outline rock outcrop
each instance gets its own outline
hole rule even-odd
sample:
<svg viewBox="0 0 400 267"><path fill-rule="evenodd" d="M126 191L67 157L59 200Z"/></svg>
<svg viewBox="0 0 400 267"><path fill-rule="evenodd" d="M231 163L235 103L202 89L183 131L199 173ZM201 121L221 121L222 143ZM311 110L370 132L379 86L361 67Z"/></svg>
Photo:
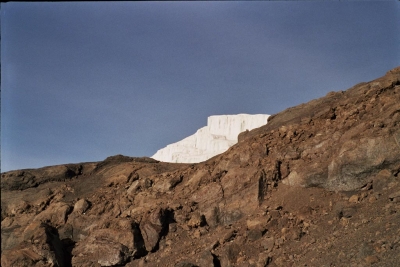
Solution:
<svg viewBox="0 0 400 267"><path fill-rule="evenodd" d="M238 143L223 153L199 164L167 163L148 158L134 158L117 155L100 162L62 165L31 170L21 170L2 173L1 184L1 266L10 266L356 266L397 266L400 258L400 67L373 81L359 84L343 92L333 92L324 97L271 116L265 126L240 134Z"/></svg>
<svg viewBox="0 0 400 267"><path fill-rule="evenodd" d="M266 124L269 115L259 114L254 115L244 114L239 114L237 115L217 115L208 117L207 126L201 128L194 134L178 142L168 145L164 148L157 151L152 157L157 160L165 162L182 163L198 163L206 160L214 156L222 153L238 142L238 136L241 132L255 129Z"/></svg>

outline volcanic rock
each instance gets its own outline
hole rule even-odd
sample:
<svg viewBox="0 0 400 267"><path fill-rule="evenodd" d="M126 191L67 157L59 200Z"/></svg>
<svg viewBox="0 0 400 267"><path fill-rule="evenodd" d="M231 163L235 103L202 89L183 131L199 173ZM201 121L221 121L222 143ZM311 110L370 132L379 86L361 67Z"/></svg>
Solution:
<svg viewBox="0 0 400 267"><path fill-rule="evenodd" d="M133 158L120 155L109 157L103 161L53 166L36 169L10 171L1 174L1 266L242 266L397 266L400 259L400 67L388 72L385 76L366 83L361 83L345 91L329 93L324 97L283 111L269 117L267 125L239 135L239 142L225 152L204 162L193 164L159 162L150 158Z"/></svg>

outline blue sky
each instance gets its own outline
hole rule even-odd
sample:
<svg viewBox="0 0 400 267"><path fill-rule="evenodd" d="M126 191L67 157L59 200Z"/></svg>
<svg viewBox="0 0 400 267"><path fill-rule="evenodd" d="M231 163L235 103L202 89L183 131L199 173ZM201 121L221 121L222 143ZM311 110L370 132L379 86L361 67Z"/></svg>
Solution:
<svg viewBox="0 0 400 267"><path fill-rule="evenodd" d="M125 2L1 3L1 172L14 169L33 168L58 164L103 160L110 155L151 156L159 149L194 133L197 129L206 125L207 117L211 115L246 113L253 114L273 114L288 108L323 96L332 91L344 90L358 83L378 78L400 64L400 5L398 1L370 1L336 2L317 1L299 2L224 1L220 2Z"/></svg>

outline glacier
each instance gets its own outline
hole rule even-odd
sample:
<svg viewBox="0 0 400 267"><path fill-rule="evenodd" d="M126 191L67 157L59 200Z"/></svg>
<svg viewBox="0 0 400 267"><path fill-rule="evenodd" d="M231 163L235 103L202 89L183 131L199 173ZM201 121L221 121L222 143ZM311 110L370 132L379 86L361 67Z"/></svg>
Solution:
<svg viewBox="0 0 400 267"><path fill-rule="evenodd" d="M214 115L207 118L207 126L201 128L192 135L181 140L175 143L170 144L156 152L151 158L164 162L183 163L196 163L204 161L212 157L222 153L238 142L238 136L241 132L259 127L267 124L267 120L270 115L264 114L239 114L235 115Z"/></svg>

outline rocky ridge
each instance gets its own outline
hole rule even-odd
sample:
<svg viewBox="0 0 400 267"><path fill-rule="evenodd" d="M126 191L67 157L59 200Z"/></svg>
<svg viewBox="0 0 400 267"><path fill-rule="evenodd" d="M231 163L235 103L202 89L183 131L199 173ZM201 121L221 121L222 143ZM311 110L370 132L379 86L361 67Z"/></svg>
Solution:
<svg viewBox="0 0 400 267"><path fill-rule="evenodd" d="M113 156L101 162L61 165L32 170L20 170L1 174L2 266L258 266L398 266L400 259L400 66L390 71L384 76L370 82L359 84L345 91L330 93L324 97L286 110L270 117L267 125L239 135L239 142L224 153L199 164L164 163L148 158Z"/></svg>

